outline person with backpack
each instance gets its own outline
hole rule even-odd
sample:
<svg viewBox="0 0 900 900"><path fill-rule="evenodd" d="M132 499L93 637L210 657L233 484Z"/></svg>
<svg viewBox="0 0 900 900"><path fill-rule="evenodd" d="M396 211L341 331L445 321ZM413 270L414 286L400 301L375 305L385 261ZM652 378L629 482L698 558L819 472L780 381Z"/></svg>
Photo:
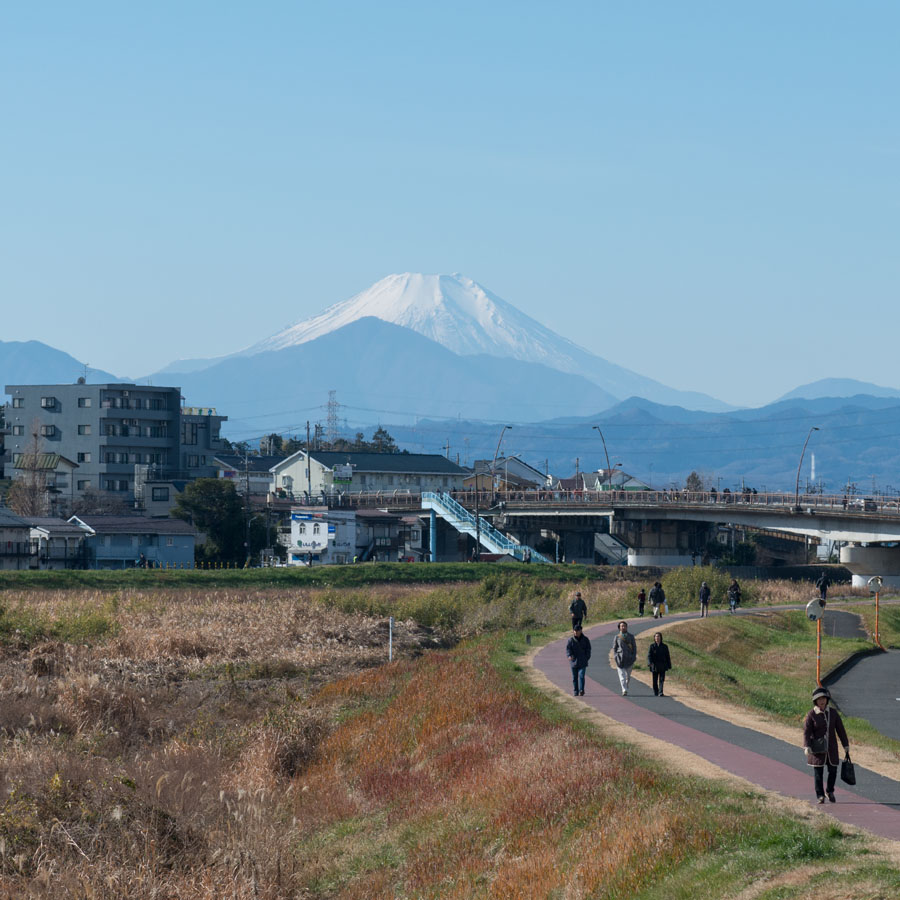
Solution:
<svg viewBox="0 0 900 900"><path fill-rule="evenodd" d="M623 696L627 696L632 669L637 657L637 649L634 637L628 630L627 622L621 621L619 625L619 631L614 640L613 649L613 654L621 686Z"/></svg>
<svg viewBox="0 0 900 900"><path fill-rule="evenodd" d="M654 618L661 618L663 609L665 602L665 593L660 582L656 581L650 591L649 598L652 608Z"/></svg>
<svg viewBox="0 0 900 900"><path fill-rule="evenodd" d="M572 625L573 629L577 626L582 625L587 613L587 608L580 591L576 591L575 595L570 605L569 609L572 619Z"/></svg>
<svg viewBox="0 0 900 900"><path fill-rule="evenodd" d="M741 589L736 579L733 579L727 593L729 602L730 612L734 613L740 604L741 598Z"/></svg>
<svg viewBox="0 0 900 900"><path fill-rule="evenodd" d="M699 591L700 613L701 617L708 617L709 613L709 604L711 592L707 582L703 580Z"/></svg>
<svg viewBox="0 0 900 900"><path fill-rule="evenodd" d="M582 627L580 623L573 628L573 636L569 638L566 647L566 653L572 670L573 686L573 692L575 696L583 696L586 670L591 654L591 642L583 632Z"/></svg>

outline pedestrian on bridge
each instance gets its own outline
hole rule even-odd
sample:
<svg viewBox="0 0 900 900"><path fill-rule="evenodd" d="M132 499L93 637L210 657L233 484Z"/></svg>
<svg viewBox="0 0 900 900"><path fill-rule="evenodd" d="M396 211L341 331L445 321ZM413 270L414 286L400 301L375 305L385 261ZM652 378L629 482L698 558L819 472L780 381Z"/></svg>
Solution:
<svg viewBox="0 0 900 900"><path fill-rule="evenodd" d="M662 610L666 600L664 591L660 582L656 581L650 591L649 598L652 608L653 618L662 618Z"/></svg>
<svg viewBox="0 0 900 900"><path fill-rule="evenodd" d="M634 636L628 632L627 622L621 621L619 625L619 632L614 639L613 654L622 690L622 695L627 696L632 669L637 657L637 649Z"/></svg>
<svg viewBox="0 0 900 900"><path fill-rule="evenodd" d="M647 659L648 667L652 674L652 683L655 696L664 696L664 684L667 671L672 668L669 648L663 641L662 632L655 632L653 643L649 645Z"/></svg>
<svg viewBox="0 0 900 900"><path fill-rule="evenodd" d="M582 625L584 619L587 613L587 608L580 591L576 591L575 595L570 605L569 609L572 619L572 625L573 629Z"/></svg>
<svg viewBox="0 0 900 900"><path fill-rule="evenodd" d="M707 582L703 580L699 591L700 613L701 617L708 617L709 613L709 604L711 592Z"/></svg>
<svg viewBox="0 0 900 900"><path fill-rule="evenodd" d="M583 632L580 623L573 628L573 636L567 641L566 652L572 670L573 684L573 692L575 696L583 696L586 670L591 654L591 643Z"/></svg>
<svg viewBox="0 0 900 900"><path fill-rule="evenodd" d="M834 793L839 757L837 746L838 738L843 746L845 754L849 754L849 740L843 723L837 710L828 706L831 699L829 691L823 687L818 687L812 692L813 708L806 715L803 730L803 746L808 765L814 768L814 786L818 804L824 804L826 793L830 803L836 802ZM826 765L828 770L827 783L823 786L824 772Z"/></svg>

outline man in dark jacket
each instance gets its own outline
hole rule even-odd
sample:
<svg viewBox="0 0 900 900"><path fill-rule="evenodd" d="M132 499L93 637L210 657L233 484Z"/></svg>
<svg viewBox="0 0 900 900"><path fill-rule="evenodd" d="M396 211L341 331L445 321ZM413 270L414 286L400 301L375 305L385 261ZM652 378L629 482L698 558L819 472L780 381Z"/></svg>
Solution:
<svg viewBox="0 0 900 900"><path fill-rule="evenodd" d="M703 581L699 590L700 612L701 617L708 617L709 613L709 603L711 594L711 590L706 581Z"/></svg>
<svg viewBox="0 0 900 900"><path fill-rule="evenodd" d="M660 582L656 581L650 591L649 598L653 611L653 618L661 618L664 609L665 599L665 593Z"/></svg>
<svg viewBox="0 0 900 900"><path fill-rule="evenodd" d="M816 581L816 586L819 590L820 594L820 598L824 603L827 598L827 590L831 583L829 575L825 572L823 572Z"/></svg>
<svg viewBox="0 0 900 900"><path fill-rule="evenodd" d="M652 675L652 680L654 695L664 696L664 684L666 672L672 667L668 646L663 642L661 632L655 632L653 643L648 647L647 663Z"/></svg>
<svg viewBox="0 0 900 900"><path fill-rule="evenodd" d="M587 608L580 592L577 591L571 603L569 608L572 619L572 625L573 629L577 626L582 625L587 613Z"/></svg>
<svg viewBox="0 0 900 900"><path fill-rule="evenodd" d="M583 633L582 628L580 623L573 628L573 636L567 641L566 652L572 670L573 684L574 696L584 695L585 674L591 654L591 642Z"/></svg>

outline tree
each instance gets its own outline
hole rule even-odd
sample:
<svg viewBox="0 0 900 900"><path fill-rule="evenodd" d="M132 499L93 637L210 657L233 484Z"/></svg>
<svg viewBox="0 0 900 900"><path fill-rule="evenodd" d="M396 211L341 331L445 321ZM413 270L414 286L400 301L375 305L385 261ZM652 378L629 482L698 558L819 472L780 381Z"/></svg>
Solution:
<svg viewBox="0 0 900 900"><path fill-rule="evenodd" d="M395 440L383 427L379 426L373 434L371 444L374 451L381 453L395 453L399 452Z"/></svg>
<svg viewBox="0 0 900 900"><path fill-rule="evenodd" d="M702 478L696 471L692 471L687 477L685 484L685 490L689 492L701 492L705 490Z"/></svg>
<svg viewBox="0 0 900 900"><path fill-rule="evenodd" d="M40 430L40 421L36 419L32 422L31 441L28 450L19 455L18 468L19 472L9 489L6 500L9 506L18 516L39 516L46 515L48 510L48 494L47 469L42 465L43 451Z"/></svg>
<svg viewBox="0 0 900 900"><path fill-rule="evenodd" d="M197 549L197 560L220 562L243 563L247 555L244 545L246 525L243 503L232 482L224 479L202 478L191 482L179 496L172 510L172 516L190 522L199 530L206 534L206 542Z"/></svg>

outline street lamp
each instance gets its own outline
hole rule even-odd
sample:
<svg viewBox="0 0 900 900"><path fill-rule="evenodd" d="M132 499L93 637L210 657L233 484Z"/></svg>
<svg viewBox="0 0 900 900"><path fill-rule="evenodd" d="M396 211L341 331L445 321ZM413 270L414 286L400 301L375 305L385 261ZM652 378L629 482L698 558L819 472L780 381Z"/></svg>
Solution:
<svg viewBox="0 0 900 900"><path fill-rule="evenodd" d="M504 425L501 430L491 467L491 474L492 480L491 484L493 492L494 486L495 468L497 459L502 441L505 431L514 427L510 425Z"/></svg>
<svg viewBox="0 0 900 900"><path fill-rule="evenodd" d="M611 473L609 457L604 437L600 428L596 425L592 426L592 428L598 431L599 436L600 435L603 446L607 464L606 473L608 482L611 477Z"/></svg>
<svg viewBox="0 0 900 900"><path fill-rule="evenodd" d="M813 432L820 430L818 426L812 426L808 433L802 449L798 466L795 489L795 511L799 512L801 508L799 502L799 483L801 470L806 448Z"/></svg>

